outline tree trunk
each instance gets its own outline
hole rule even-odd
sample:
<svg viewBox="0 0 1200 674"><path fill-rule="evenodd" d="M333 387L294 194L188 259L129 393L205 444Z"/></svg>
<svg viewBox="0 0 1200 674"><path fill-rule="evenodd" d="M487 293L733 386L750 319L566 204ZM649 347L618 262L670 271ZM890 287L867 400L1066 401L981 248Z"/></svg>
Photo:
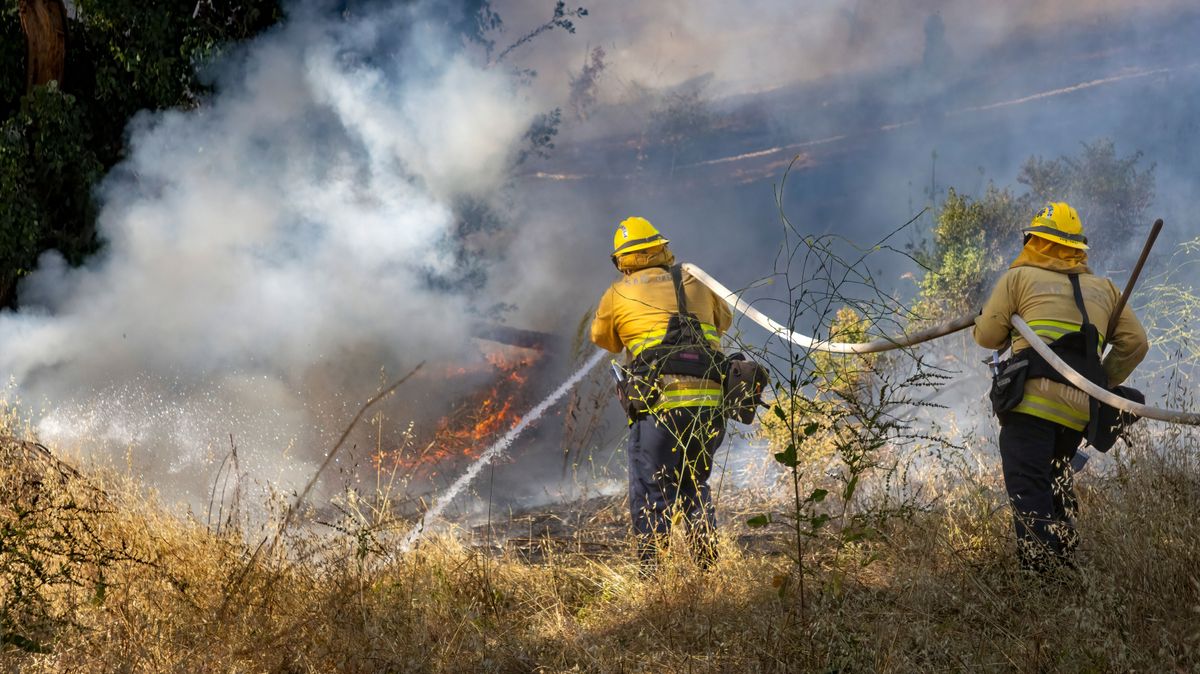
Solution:
<svg viewBox="0 0 1200 674"><path fill-rule="evenodd" d="M14 278L0 279L0 308L16 309L16 291L18 279ZM13 276L13 274L8 273L4 276Z"/></svg>
<svg viewBox="0 0 1200 674"><path fill-rule="evenodd" d="M36 86L56 80L61 85L65 67L66 34L66 10L63 0L19 0L19 8L21 24L26 36L28 48L27 90L31 91Z"/></svg>

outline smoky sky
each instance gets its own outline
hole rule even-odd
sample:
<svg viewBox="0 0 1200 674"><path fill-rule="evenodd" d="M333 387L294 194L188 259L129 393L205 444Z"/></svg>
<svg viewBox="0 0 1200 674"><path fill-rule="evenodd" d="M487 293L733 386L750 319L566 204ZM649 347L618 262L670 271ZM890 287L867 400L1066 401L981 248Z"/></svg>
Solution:
<svg viewBox="0 0 1200 674"><path fill-rule="evenodd" d="M420 4L332 13L296 3L283 24L205 66L215 92L196 110L144 112L131 122L129 157L106 178L97 194L103 251L79 269L48 253L20 288L21 311L0 314L0 370L42 439L90 457L130 463L150 482L196 504L232 434L252 478L288 487L304 480L363 398L420 361L461 362L481 358L470 326L481 317L561 335L569 341L614 273L608 258L613 228L622 218L640 214L661 227L680 259L695 262L736 289L770 272L781 239L780 206L798 229L870 244L955 188L971 194L1012 181L1025 158L1075 153L1083 142L1112 137L1122 155L1141 149L1157 167L1159 211L1178 222L1177 240L1196 232L1184 206L1196 187L1197 128L1192 104L1200 90L1196 13L1187 2L1011 2L611 2L589 5L572 32L546 31L498 63ZM557 435L545 429L493 477L526 493L541 491L562 470ZM551 18L552 1L494 2L503 23L491 55ZM389 412L396 419L436 416L453 398L427 381L400 394ZM912 296L911 262L886 256L870 261L887 291ZM544 157L528 153L530 125L557 108L562 120ZM604 62L583 104L571 92L597 47ZM464 213L483 213L487 226L464 226Z"/></svg>
<svg viewBox="0 0 1200 674"><path fill-rule="evenodd" d="M556 273L592 272L589 285L601 285L612 275L602 256L614 223L629 215L643 215L662 228L680 257L721 274L732 288L747 284L768 272L782 240L781 210L801 232L844 235L853 244L869 246L927 207L936 207L950 188L976 196L993 184L1022 191L1015 178L1027 158L1078 154L1083 143L1112 138L1121 157L1143 152L1142 169L1154 166L1158 188L1153 213L1174 221L1173 241L1191 238L1197 230L1183 202L1196 186L1195 150L1200 140L1192 103L1200 86L1200 51L1192 40L1200 21L1189 3L1015 3L914 2L606 4L596 7L574 36L556 35L551 39L574 59L549 49L530 60L542 64L539 79L578 77L589 49L603 47L608 62L598 81L597 103L583 119L567 118L556 154L526 172L522 187L535 196L527 222L539 234L520 237L516 245L528 254L555 258ZM869 263L890 292L911 295L920 270L903 257L884 254ZM577 284L553 285L551 307L585 306L595 300ZM929 213L893 243L919 243L933 224ZM586 233L546 252L541 244L559 241L563 230ZM1123 249L1119 261L1141 241L1100 241L1100 245ZM681 139L669 137L674 117L692 133ZM536 17L538 4L521 2L520 9ZM552 287L538 278L532 287Z"/></svg>
<svg viewBox="0 0 1200 674"><path fill-rule="evenodd" d="M935 210L950 188L978 197L992 184L1022 191L1015 178L1027 158L1077 155L1085 143L1111 138L1120 157L1142 152L1141 169L1155 166L1156 198L1148 217L1165 217L1169 233L1158 242L1162 253L1200 233L1187 201L1197 190L1199 133L1193 104L1200 92L1200 49L1193 43L1200 17L1188 3L897 2L771 3L608 3L595 9L575 36L554 35L559 51L537 57L540 79L571 82L597 46L605 51L607 67L598 80L597 102L582 119L567 117L556 154L525 171L520 183L528 195L527 234L513 242L522 259L551 260L533 273L496 278L497 287L515 297L538 297L529 319L570 331L614 275L605 257L614 223L632 214L647 217L669 237L677 256L713 272L732 289L773 274L783 240L783 215L801 232L844 237L843 253L872 245L927 207ZM963 336L946 345L956 353L952 406L961 433L990 432L991 422L983 399L986 369L977 362L986 355ZM883 251L865 262L882 290L910 301L923 271L906 256ZM1096 269L1122 283L1142 241L1098 241L1094 244L1113 251L1111 268ZM890 242L899 247L929 238L932 210ZM691 112L692 135L677 141L668 137L673 106ZM747 321L737 321L743 338L760 347L767 335ZM782 299L781 283L752 290L752 299ZM819 327L817 316L803 316L797 327L806 332ZM766 304L779 320L789 315L785 306ZM920 352L942 364L940 346ZM535 16L538 3L519 4Z"/></svg>
<svg viewBox="0 0 1200 674"><path fill-rule="evenodd" d="M697 77L713 76L713 94L720 96L765 92L799 81L811 81L918 61L924 57L927 19L937 14L946 26L945 39L958 54L969 58L1028 35L1054 41L1054 35L1106 21L1127 22L1158 13L1189 7L1185 0L1153 0L1136 4L1115 0L1013 0L1005 3L980 0L821 0L800 3L777 0L753 0L735 3L710 0L644 3L631 0L611 0L601 3L573 2L590 10L574 36L559 32L514 54L526 65L537 69L546 87L563 91L573 69L581 67L586 50L600 45L609 52L613 81L603 95L608 102L620 100L636 82L652 88L669 87ZM494 3L506 22L504 36L511 36L548 18L551 3L540 0L511 0ZM1112 45L1092 45L1100 50Z"/></svg>

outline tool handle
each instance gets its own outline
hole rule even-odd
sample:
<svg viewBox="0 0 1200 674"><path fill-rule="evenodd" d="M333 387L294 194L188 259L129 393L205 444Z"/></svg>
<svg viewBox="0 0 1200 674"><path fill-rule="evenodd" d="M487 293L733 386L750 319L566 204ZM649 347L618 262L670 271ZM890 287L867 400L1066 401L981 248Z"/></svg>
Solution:
<svg viewBox="0 0 1200 674"><path fill-rule="evenodd" d="M1138 279L1152 247L1163 226L1162 218L1155 220L1151 231L1119 301L1111 317L1104 336L1107 341L1115 330L1122 312Z"/></svg>

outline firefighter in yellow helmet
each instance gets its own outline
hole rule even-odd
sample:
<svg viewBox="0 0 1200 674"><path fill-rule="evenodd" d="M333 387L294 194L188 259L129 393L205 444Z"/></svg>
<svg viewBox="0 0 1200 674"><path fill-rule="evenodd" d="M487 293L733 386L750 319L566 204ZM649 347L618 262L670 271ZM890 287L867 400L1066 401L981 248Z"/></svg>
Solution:
<svg viewBox="0 0 1200 674"><path fill-rule="evenodd" d="M1071 461L1086 433L1094 433L1097 424L1088 425L1099 409L1089 396L1069 384L1042 360L1014 330L1010 317L1016 313L1072 367L1100 385L1111 388L1126 380L1148 351L1146 334L1130 307L1125 306L1111 335L1105 334L1121 294L1109 279L1093 275L1087 263L1088 242L1076 210L1064 202L1047 204L1024 230L1024 247L997 284L976 320L973 335L979 346L1000 351L1011 340L1012 358L995 367L991 401L1001 423L999 443L1003 474L1014 517L1021 567L1041 571L1072 561L1072 553L1078 538L1072 523L1076 504L1072 489ZM1101 362L1100 350L1111 347L1108 357Z"/></svg>
<svg viewBox="0 0 1200 674"><path fill-rule="evenodd" d="M731 312L727 304L676 265L667 241L647 219L635 216L622 221L614 233L612 261L622 274L601 297L591 328L591 341L610 352L628 354L623 365L615 365L621 373L622 401L630 420L627 454L629 466L629 498L632 521L643 563L653 564L658 547L675 521L682 522L691 536L697 561L706 566L715 560L714 532L715 518L708 486L712 457L724 437L721 376L714 363L720 360L720 336L731 324Z"/></svg>

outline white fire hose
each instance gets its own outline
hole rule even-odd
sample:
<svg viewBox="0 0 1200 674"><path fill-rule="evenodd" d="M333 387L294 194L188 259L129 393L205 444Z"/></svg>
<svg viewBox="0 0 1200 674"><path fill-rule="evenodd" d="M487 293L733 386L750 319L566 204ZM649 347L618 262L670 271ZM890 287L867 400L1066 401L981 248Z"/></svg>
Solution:
<svg viewBox="0 0 1200 674"><path fill-rule="evenodd" d="M975 317L967 316L930 328L909 334L892 337L885 337L862 343L848 343L819 340L794 332L785 326L773 320L752 306L701 269L690 263L686 263L681 266L698 280L712 290L741 313L776 336L789 341L803 348L834 353L861 354L877 353L911 346L957 332L973 325Z"/></svg>
<svg viewBox="0 0 1200 674"><path fill-rule="evenodd" d="M1011 318L1013 325L1032 347L1041 356L1057 371L1075 386L1100 402L1120 410L1145 418L1154 419L1170 423L1189 425L1200 425L1200 413L1194 413L1158 408L1139 403L1116 395L1095 384L1074 370L1053 352L1036 334L1019 315L1014 314Z"/></svg>
<svg viewBox="0 0 1200 674"><path fill-rule="evenodd" d="M774 335L807 349L834 353L863 354L882 352L912 346L962 330L974 324L974 316L965 316L931 328L904 335L881 338L862 343L848 343L819 340L795 332L768 317L694 264L684 263L682 268L745 316ZM1186 425L1200 425L1200 414L1153 407L1118 396L1093 383L1067 365L1034 332L1019 315L1013 314L1011 321L1018 331L1051 366L1075 386L1106 405L1145 418Z"/></svg>

